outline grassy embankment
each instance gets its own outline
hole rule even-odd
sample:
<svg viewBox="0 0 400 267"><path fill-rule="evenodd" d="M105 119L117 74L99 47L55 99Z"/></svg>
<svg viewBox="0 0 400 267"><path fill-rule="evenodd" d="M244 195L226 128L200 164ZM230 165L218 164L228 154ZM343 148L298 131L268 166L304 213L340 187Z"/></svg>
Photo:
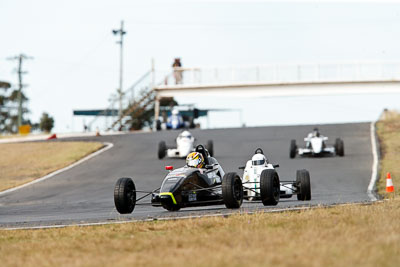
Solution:
<svg viewBox="0 0 400 267"><path fill-rule="evenodd" d="M377 131L380 142L380 148L382 157L380 166L381 174L380 176L381 178L378 184L378 189L380 194L387 197L389 195L385 192L386 184L386 174L390 172L394 185L395 189L395 195L398 196L400 191L400 114L396 112L384 112L381 119L376 126Z"/></svg>
<svg viewBox="0 0 400 267"><path fill-rule="evenodd" d="M3 266L150 266L158 265L167 266L400 266L400 200L393 200L383 203L364 206L352 206L314 209L300 212L288 212L277 214L236 215L228 218L205 218L196 220L162 221L88 227L73 227L60 229L5 231L0 232L0 261Z"/></svg>
<svg viewBox="0 0 400 267"><path fill-rule="evenodd" d="M26 183L69 165L87 155L97 150L103 146L101 143L90 142L86 143L80 142L36 142L34 143L22 143L0 144L0 191Z"/></svg>
<svg viewBox="0 0 400 267"><path fill-rule="evenodd" d="M295 212L287 212L276 214L237 215L226 218L205 218L196 220L162 221L88 227L74 227L59 229L12 231L0 231L0 262L5 266L40 266L95 266L99 265L120 266L134 265L139 266L157 265L170 266L391 266L400 266L400 198L394 198L389 201L367 205L353 205L330 208L321 208ZM396 128L400 131L400 119L391 122L386 121L377 125L384 153L382 164L382 174L389 170L397 177L394 163L400 150L400 140L395 137Z"/></svg>

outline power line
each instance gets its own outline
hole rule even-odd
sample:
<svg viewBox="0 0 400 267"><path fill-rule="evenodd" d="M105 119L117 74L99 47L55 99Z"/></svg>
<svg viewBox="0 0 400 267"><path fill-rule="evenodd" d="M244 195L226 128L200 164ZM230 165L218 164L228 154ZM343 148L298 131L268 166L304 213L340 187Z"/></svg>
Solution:
<svg viewBox="0 0 400 267"><path fill-rule="evenodd" d="M7 58L9 60L18 60L18 71L17 69L18 77L18 126L19 128L22 124L22 90L25 85L24 85L22 81L23 79L23 74L27 74L27 72L22 70L23 59L24 60L29 59L33 59L33 57L27 56L26 55L21 53L21 54L16 56Z"/></svg>
<svg viewBox="0 0 400 267"><path fill-rule="evenodd" d="M115 35L120 35L120 40L116 42L119 44L120 44L120 72L119 87L117 91L119 96L119 114L121 117L122 113L122 109L123 89L123 37L126 33L123 28L124 26L124 21L121 21L121 28L117 30L112 30L112 33Z"/></svg>

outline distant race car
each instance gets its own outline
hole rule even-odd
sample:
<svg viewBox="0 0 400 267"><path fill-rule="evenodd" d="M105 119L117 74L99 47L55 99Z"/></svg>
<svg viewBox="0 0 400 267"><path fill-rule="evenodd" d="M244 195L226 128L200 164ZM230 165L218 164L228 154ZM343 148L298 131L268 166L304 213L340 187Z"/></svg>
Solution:
<svg viewBox="0 0 400 267"><path fill-rule="evenodd" d="M173 109L170 116L168 116L167 121L165 125L167 130L174 129L191 128L195 128L193 118L190 118L189 121L185 121L184 117L180 114L179 110L175 109Z"/></svg>
<svg viewBox="0 0 400 267"><path fill-rule="evenodd" d="M117 211L122 214L132 213L136 205L150 205L158 207L161 206L169 211L177 211L182 208L188 207L225 204L227 208L237 209L241 206L243 199L243 189L241 179L235 172L227 173L226 174L216 159L211 156L203 145L198 145L195 150L203 156L204 162L203 168L197 168L186 165L184 167L173 170L173 166L166 166L166 170L170 171L166 176L163 181L160 188L152 191L142 191L136 190L135 184L131 178L120 178L115 185L114 194L114 201ZM151 196L151 203L142 203L147 196ZM143 196L137 198L137 193L143 193Z"/></svg>
<svg viewBox="0 0 400 267"><path fill-rule="evenodd" d="M194 143L195 145L195 139L189 131L185 130L185 131L181 132L176 139L176 145L177 146L168 148L165 142L161 141L158 146L158 159L162 159L166 156L170 158L183 158L187 156L187 155L195 150ZM211 156L215 155L214 154L214 149L213 142L214 141L210 140L207 143L207 147L206 147Z"/></svg>
<svg viewBox="0 0 400 267"><path fill-rule="evenodd" d="M194 120L199 117L199 111L198 109L188 110L181 110L181 111L176 108L173 108L170 112L168 116L169 117L163 118L165 117L159 117L156 121L156 122L155 126L157 131L166 130L189 129L197 128Z"/></svg>
<svg viewBox="0 0 400 267"><path fill-rule="evenodd" d="M301 156L316 156L333 155L344 156L344 143L342 139L336 138L334 146L330 146L325 143L329 138L320 134L316 127L311 134L310 132L307 137L303 139L306 143L306 148L298 148L295 140L291 140L290 147L290 158L294 158L297 154Z"/></svg>
<svg viewBox="0 0 400 267"><path fill-rule="evenodd" d="M173 109L170 116L168 117L166 125L167 129L177 129L185 127L185 122L183 121L183 117L180 115L178 110L174 109Z"/></svg>
<svg viewBox="0 0 400 267"><path fill-rule="evenodd" d="M251 201L257 200L261 200L264 205L277 205L280 198L290 198L294 195L297 195L297 200L311 200L311 192L310 175L308 171L304 169L296 171L296 181L280 181L278 174L275 169L280 166L278 165L271 164L265 156L261 148L257 148L251 160L247 161L246 166L238 169L244 169L242 181L244 192L244 199L247 199ZM264 197L266 196L274 196L272 197Z"/></svg>

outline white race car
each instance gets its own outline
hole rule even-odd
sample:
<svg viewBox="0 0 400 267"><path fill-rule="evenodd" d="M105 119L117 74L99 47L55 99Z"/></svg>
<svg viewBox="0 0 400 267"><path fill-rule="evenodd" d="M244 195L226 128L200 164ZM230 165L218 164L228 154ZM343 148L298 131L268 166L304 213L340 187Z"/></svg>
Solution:
<svg viewBox="0 0 400 267"><path fill-rule="evenodd" d="M164 141L160 141L158 148L158 159L162 159L166 156L170 158L184 158L190 153L195 151L195 139L189 131L185 130L180 133L176 139L176 147L170 147L169 149ZM208 140L206 148L211 156L215 155L214 154L213 147L213 140Z"/></svg>
<svg viewBox="0 0 400 267"><path fill-rule="evenodd" d="M297 154L301 156L314 156L335 155L344 156L344 144L342 139L336 138L334 146L330 146L325 143L329 138L320 134L316 127L313 132L308 134L308 136L303 140L307 143L305 148L298 148L295 140L291 140L290 147L290 158L294 158Z"/></svg>
<svg viewBox="0 0 400 267"><path fill-rule="evenodd" d="M261 148L257 148L251 160L247 161L246 166L238 169L244 169L242 181L244 193L244 199L247 199L251 201L256 200L261 200L264 205L277 205L280 198L290 198L294 195L297 195L297 200L311 200L311 192L310 175L308 171L304 169L300 170L297 170L296 177L296 181L280 181L278 174L275 169L280 166L278 165L271 164L265 156Z"/></svg>

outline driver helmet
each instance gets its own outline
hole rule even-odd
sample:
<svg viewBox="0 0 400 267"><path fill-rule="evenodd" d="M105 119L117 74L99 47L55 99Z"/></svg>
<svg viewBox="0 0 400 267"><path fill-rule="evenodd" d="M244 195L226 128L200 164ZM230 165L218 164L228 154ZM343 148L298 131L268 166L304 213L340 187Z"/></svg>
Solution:
<svg viewBox="0 0 400 267"><path fill-rule="evenodd" d="M266 157L262 154L255 154L252 158L252 165L255 166L265 165L267 161Z"/></svg>
<svg viewBox="0 0 400 267"><path fill-rule="evenodd" d="M180 135L181 138L186 138L191 139L192 137L191 133L188 131L183 131Z"/></svg>
<svg viewBox="0 0 400 267"><path fill-rule="evenodd" d="M171 115L178 115L179 113L180 112L176 109L173 109L171 113L173 114Z"/></svg>
<svg viewBox="0 0 400 267"><path fill-rule="evenodd" d="M202 154L198 152L192 152L187 156L186 161L187 166L195 168L200 168L204 167L204 158Z"/></svg>
<svg viewBox="0 0 400 267"><path fill-rule="evenodd" d="M319 137L320 135L318 128L314 128L313 133L314 136Z"/></svg>

